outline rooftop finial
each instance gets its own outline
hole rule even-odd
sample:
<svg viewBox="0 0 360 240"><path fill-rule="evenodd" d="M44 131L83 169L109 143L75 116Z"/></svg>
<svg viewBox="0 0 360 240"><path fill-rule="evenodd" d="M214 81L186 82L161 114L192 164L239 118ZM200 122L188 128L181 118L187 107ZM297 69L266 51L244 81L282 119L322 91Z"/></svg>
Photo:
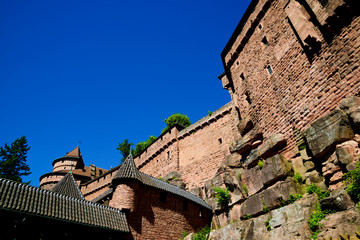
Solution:
<svg viewBox="0 0 360 240"><path fill-rule="evenodd" d="M130 146L130 151L129 156L132 156L132 146Z"/></svg>

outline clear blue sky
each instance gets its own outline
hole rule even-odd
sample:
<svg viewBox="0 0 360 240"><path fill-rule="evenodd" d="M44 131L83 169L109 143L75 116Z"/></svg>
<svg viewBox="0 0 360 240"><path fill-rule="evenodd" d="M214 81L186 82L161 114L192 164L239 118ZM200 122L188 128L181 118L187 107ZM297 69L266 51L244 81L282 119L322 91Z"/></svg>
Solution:
<svg viewBox="0 0 360 240"><path fill-rule="evenodd" d="M0 5L0 98L1 105L0 130L0 145L9 144L19 137L26 136L31 147L28 153L28 162L32 172L24 181L32 180L31 185L38 186L40 175L52 171L51 162L77 146L81 140L80 148L86 165L94 164L99 167L108 169L119 164L120 154L116 148L119 142L127 138L134 143L145 140L151 135L159 136L165 125L162 121L173 113L182 113L188 115L191 121L195 122L230 101L230 97L227 91L223 89L217 77L223 70L220 54L249 4L250 0L196 1L177 1L173 0L159 1L55 1L1 0Z"/></svg>

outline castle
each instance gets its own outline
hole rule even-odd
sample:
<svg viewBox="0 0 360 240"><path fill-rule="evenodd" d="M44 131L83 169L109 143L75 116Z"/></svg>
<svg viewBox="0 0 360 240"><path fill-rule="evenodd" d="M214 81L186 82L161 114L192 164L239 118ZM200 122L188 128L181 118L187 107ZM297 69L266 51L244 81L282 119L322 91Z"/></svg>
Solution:
<svg viewBox="0 0 360 240"><path fill-rule="evenodd" d="M224 89L228 90L232 101L221 108L186 128L176 125L164 132L146 149L134 157L130 157L122 164L109 170L85 166L79 147L53 162L53 172L45 174L39 179L41 191L61 189L67 185L79 192L82 204L94 203L100 216L104 210L118 214L122 224L110 230L120 230L121 236L136 239L176 239L181 237L183 231L192 232L211 222L212 226L220 229L212 231L210 235L213 239L308 239L314 231L308 227L307 222L318 203L324 208L335 208L337 220L336 226L332 225L330 220L324 220L322 232L319 237L337 237L341 234L353 234L360 225L360 213L354 208L354 204L343 188L343 174L354 169L360 152L360 87L360 30L359 3L355 0L253 0L239 23L221 55L224 71L219 77ZM291 197L304 193L304 184L317 186L321 190L331 191L326 201L321 201L313 194L308 194L288 206ZM231 199L226 209L218 205L213 187L228 188ZM343 199L335 206L330 204L331 199ZM302 180L294 181L294 174L300 175ZM351 225L345 216L353 216ZM68 191L58 193L68 195ZM1 183L5 186L11 183Z"/></svg>

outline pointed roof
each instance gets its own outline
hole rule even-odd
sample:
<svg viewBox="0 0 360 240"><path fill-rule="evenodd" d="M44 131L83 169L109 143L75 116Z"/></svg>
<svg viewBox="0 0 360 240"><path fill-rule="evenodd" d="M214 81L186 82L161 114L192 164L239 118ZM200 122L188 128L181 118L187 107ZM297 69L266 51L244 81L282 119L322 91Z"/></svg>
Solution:
<svg viewBox="0 0 360 240"><path fill-rule="evenodd" d="M156 178L139 171L136 167L134 160L132 155L129 155L127 159L120 165L119 169L115 175L112 180L112 185L114 186L122 179L131 179L136 180L140 182L145 185L177 195L183 197L211 210L212 209L210 205L202 199L178 187Z"/></svg>
<svg viewBox="0 0 360 240"><path fill-rule="evenodd" d="M64 157L74 157L81 158L81 155L79 146L78 146L71 151L67 153Z"/></svg>
<svg viewBox="0 0 360 240"><path fill-rule="evenodd" d="M133 159L133 156L130 154L120 166L119 169L113 178L112 181L116 181L120 179L133 179L141 181L141 177L140 173L137 168Z"/></svg>
<svg viewBox="0 0 360 240"><path fill-rule="evenodd" d="M53 191L53 192L68 196L84 200L84 198L73 176L72 171L70 171L50 190Z"/></svg>
<svg viewBox="0 0 360 240"><path fill-rule="evenodd" d="M72 159L77 160L77 164L76 164L79 168L83 168L85 166L79 146L78 146L69 152L67 152L65 156L55 159L52 164L54 167L54 164L58 161Z"/></svg>

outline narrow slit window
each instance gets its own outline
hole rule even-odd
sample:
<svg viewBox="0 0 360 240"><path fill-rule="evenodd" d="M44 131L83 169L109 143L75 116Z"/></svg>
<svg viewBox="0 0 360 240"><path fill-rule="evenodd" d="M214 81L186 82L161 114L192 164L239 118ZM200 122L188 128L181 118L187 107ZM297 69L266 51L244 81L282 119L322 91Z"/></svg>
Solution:
<svg viewBox="0 0 360 240"><path fill-rule="evenodd" d="M183 210L187 211L188 209L188 200L183 200Z"/></svg>
<svg viewBox="0 0 360 240"><path fill-rule="evenodd" d="M318 0L323 7L328 3L328 0Z"/></svg>
<svg viewBox="0 0 360 240"><path fill-rule="evenodd" d="M261 42L266 46L270 45L269 44L266 37L264 37Z"/></svg>
<svg viewBox="0 0 360 240"><path fill-rule="evenodd" d="M267 68L269 74L272 75L273 71L270 65L269 65L265 68Z"/></svg>
<svg viewBox="0 0 360 240"><path fill-rule="evenodd" d="M240 78L243 82L245 79L244 74L242 72L240 75Z"/></svg>
<svg viewBox="0 0 360 240"><path fill-rule="evenodd" d="M166 203L166 192L162 191L161 193L160 191L160 202L165 203Z"/></svg>
<svg viewBox="0 0 360 240"><path fill-rule="evenodd" d="M222 145L222 138L220 138L218 140L220 145L221 143Z"/></svg>

